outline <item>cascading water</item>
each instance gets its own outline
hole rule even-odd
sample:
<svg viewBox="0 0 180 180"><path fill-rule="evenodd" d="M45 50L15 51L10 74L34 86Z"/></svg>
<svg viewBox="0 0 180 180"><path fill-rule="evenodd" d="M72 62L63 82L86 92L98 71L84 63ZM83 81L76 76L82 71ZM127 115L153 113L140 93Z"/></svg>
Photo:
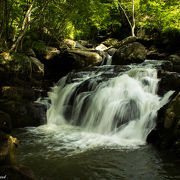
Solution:
<svg viewBox="0 0 180 180"><path fill-rule="evenodd" d="M165 94L164 97L159 97L156 92L158 87L157 69L158 65L156 62L152 63L147 61L141 65L121 66L117 66L107 65L93 68L79 72L72 72L58 82L49 93L49 99L38 101L47 105L48 109L47 114L48 124L33 128L18 129L17 136L21 143L20 150L20 163L27 164L31 167L38 177L38 179L62 179L66 180L71 179L103 179L107 180L114 179L150 179L179 179L179 166L173 163L169 163L169 159L165 165L163 160L151 145L145 145L147 135L155 126L156 115L159 108L166 104L172 92ZM169 171L163 168L169 166Z"/></svg>
<svg viewBox="0 0 180 180"><path fill-rule="evenodd" d="M155 120L157 111L161 106L162 99L156 94L158 84L157 73L156 69L147 67L141 67L131 66L126 69L124 73L117 73L115 77L107 78L108 74L104 74L104 70L98 68L90 72L77 73L71 74L61 79L49 94L49 98L51 99L51 105L47 113L48 125L53 125L61 126L63 125L80 126L83 132L98 134L109 138L122 146L145 144L148 133L155 127ZM109 68L106 72L115 70Z"/></svg>

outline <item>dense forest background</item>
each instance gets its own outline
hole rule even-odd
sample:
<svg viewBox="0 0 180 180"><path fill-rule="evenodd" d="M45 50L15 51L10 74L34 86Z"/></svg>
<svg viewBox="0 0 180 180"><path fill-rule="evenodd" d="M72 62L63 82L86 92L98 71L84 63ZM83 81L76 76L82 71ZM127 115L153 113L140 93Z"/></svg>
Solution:
<svg viewBox="0 0 180 180"><path fill-rule="evenodd" d="M130 35L134 35L146 39L156 39L157 45L159 41L169 50L173 46L177 44L177 38L180 38L180 0L108 0L47 0L0 0L0 52L7 50L11 50L15 51L27 48L41 49L45 47L45 45L51 45L55 46L64 38L68 38L76 40L83 39L95 41L99 41L111 37L119 39L122 39ZM132 27L136 31L132 34Z"/></svg>

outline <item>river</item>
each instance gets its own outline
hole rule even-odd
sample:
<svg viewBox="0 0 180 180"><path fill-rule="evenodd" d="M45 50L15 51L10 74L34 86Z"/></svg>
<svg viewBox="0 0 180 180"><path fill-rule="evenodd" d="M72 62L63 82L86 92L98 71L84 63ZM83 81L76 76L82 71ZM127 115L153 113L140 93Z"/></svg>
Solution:
<svg viewBox="0 0 180 180"><path fill-rule="evenodd" d="M96 180L130 179L134 180L145 179L158 179L180 179L180 169L179 162L159 152L153 146L146 144L146 139L149 133L156 125L156 120L157 112L167 101L172 92L167 92L164 96L160 97L157 93L159 80L157 77L157 65L151 64L146 62L140 65L122 66L112 66L108 65L94 68L80 72L72 72L62 79L53 87L46 100L39 100L37 102L46 103L48 108L47 115L47 124L37 127L31 127L22 129L18 129L13 133L20 141L18 161L31 167L38 179L47 180L65 179L69 180L74 179L80 179L84 180L89 179Z"/></svg>

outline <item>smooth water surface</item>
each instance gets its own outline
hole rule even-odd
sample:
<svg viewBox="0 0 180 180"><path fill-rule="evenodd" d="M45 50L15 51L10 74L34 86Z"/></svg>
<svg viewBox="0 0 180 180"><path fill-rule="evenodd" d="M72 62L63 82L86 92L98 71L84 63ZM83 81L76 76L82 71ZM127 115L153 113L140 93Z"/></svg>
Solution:
<svg viewBox="0 0 180 180"><path fill-rule="evenodd" d="M81 129L68 126L56 127L43 126L36 128L29 128L17 130L14 135L20 140L18 159L19 163L29 166L34 172L39 180L79 180L112 180L116 179L119 180L123 179L132 180L154 180L169 179L176 180L180 179L180 162L176 162L174 159L168 158L170 159L165 158L150 145L130 146L123 146L113 137L108 137L97 134L93 134L81 131Z"/></svg>

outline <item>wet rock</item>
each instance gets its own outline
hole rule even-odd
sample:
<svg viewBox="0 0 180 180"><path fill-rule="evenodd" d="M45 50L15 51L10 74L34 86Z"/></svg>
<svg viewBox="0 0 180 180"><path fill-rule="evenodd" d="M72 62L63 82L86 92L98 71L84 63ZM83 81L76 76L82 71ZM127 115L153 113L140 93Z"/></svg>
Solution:
<svg viewBox="0 0 180 180"><path fill-rule="evenodd" d="M102 44L98 45L95 49L97 50L104 51L108 49L104 44Z"/></svg>
<svg viewBox="0 0 180 180"><path fill-rule="evenodd" d="M3 99L1 100L0 101L0 108L3 112L8 113L11 119L12 125L13 128L17 128L31 126L38 126L42 124L46 123L46 106L41 104L39 104L26 100L17 100L19 101L13 100L9 100Z"/></svg>
<svg viewBox="0 0 180 180"><path fill-rule="evenodd" d="M141 63L145 60L146 56L146 50L144 46L137 42L133 42L135 43L131 43L127 45L124 45L118 49L115 53L112 58L112 64L121 65L129 64L134 63Z"/></svg>
<svg viewBox="0 0 180 180"><path fill-rule="evenodd" d="M169 59L173 64L174 65L180 65L180 57L178 55L174 54L175 55L171 55L170 54Z"/></svg>
<svg viewBox="0 0 180 180"><path fill-rule="evenodd" d="M113 56L117 49L115 48L109 48L111 49L107 49L106 52L111 56Z"/></svg>
<svg viewBox="0 0 180 180"><path fill-rule="evenodd" d="M168 54L164 53L162 53L155 51L148 51L147 54L146 59L157 60L167 60L168 58Z"/></svg>
<svg viewBox="0 0 180 180"><path fill-rule="evenodd" d="M179 91L180 89L180 74L175 72L171 72L162 70L159 70L158 73L158 77L161 78L159 85L159 94L163 94L163 92L168 92L166 91L172 90Z"/></svg>
<svg viewBox="0 0 180 180"><path fill-rule="evenodd" d="M162 149L166 150L168 147L168 150L172 149L176 152L180 153L180 146L178 146L178 142L180 142L180 110L179 112L180 106L180 93L176 94L176 96L166 105L158 111L157 125L156 129L157 135L156 133L156 138L154 138L153 142L154 144Z"/></svg>
<svg viewBox="0 0 180 180"><path fill-rule="evenodd" d="M171 61L173 65L173 71L180 73L180 57L177 55L170 55L169 58L170 62Z"/></svg>

